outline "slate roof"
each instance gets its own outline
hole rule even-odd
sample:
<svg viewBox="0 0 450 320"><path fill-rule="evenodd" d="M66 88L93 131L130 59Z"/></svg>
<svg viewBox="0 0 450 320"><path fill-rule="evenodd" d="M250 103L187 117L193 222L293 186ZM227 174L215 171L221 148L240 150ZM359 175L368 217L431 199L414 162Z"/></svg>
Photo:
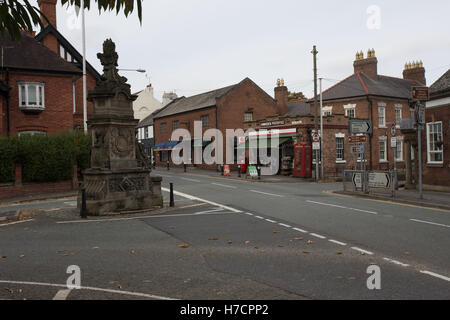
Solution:
<svg viewBox="0 0 450 320"><path fill-rule="evenodd" d="M35 36L36 40L42 43L43 39L49 34L53 34L57 39L60 44L70 53L72 57L76 59L79 62L73 64L82 70L82 56L72 45L52 24L48 24L44 29ZM91 73L98 81L101 76L99 72L86 60L86 68L87 72Z"/></svg>
<svg viewBox="0 0 450 320"><path fill-rule="evenodd" d="M233 85L200 94L189 97L181 97L173 101L163 108L156 114L154 118L159 118L167 116L181 113L200 109L208 107L216 106L216 99L226 94L239 84Z"/></svg>
<svg viewBox="0 0 450 320"><path fill-rule="evenodd" d="M323 101L358 97L370 95L406 99L409 99L411 95L411 86L420 86L421 84L415 81L379 75L377 81L371 78L361 72L362 73L356 73L352 75L333 86L323 92ZM311 98L309 102L314 101Z"/></svg>
<svg viewBox="0 0 450 320"><path fill-rule="evenodd" d="M0 46L7 47L4 51L4 59L3 66L11 70L41 71L45 72L65 74L82 74L81 70L72 64L59 57L58 55L26 33L22 33L21 39L14 42L6 32L4 36L0 36Z"/></svg>
<svg viewBox="0 0 450 320"><path fill-rule="evenodd" d="M439 96L443 94L450 94L450 69L430 86L430 96L433 97Z"/></svg>
<svg viewBox="0 0 450 320"><path fill-rule="evenodd" d="M300 101L288 102L287 107L288 111L285 115L289 117L302 116L311 114L310 113L310 104L306 102L309 100L302 100Z"/></svg>

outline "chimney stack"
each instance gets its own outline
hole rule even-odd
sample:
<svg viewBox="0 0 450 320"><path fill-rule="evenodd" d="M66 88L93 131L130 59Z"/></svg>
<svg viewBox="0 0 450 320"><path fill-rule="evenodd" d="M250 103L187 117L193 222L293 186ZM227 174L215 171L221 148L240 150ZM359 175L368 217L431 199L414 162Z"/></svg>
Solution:
<svg viewBox="0 0 450 320"><path fill-rule="evenodd" d="M425 70L423 66L423 62L422 61L416 62L418 61L414 62L410 62L406 64L403 73L403 79L416 81L423 85L426 85Z"/></svg>
<svg viewBox="0 0 450 320"><path fill-rule="evenodd" d="M284 83L284 79L277 79L277 85L274 89L275 94L275 98L277 106L277 113L280 115L285 115L287 112L288 94L288 90Z"/></svg>
<svg viewBox="0 0 450 320"><path fill-rule="evenodd" d="M358 73L361 72L372 79L377 80L378 78L378 74L377 67L378 61L375 55L375 50L373 49L369 49L367 54L367 58L364 58L364 55L362 51L357 53L356 54L356 59L354 62L354 73Z"/></svg>
<svg viewBox="0 0 450 320"><path fill-rule="evenodd" d="M57 28L56 10L56 6L57 0L38 0L39 8L40 6L40 11L46 16L50 23L51 24L56 28ZM48 24L44 17L41 14L41 20L45 27Z"/></svg>

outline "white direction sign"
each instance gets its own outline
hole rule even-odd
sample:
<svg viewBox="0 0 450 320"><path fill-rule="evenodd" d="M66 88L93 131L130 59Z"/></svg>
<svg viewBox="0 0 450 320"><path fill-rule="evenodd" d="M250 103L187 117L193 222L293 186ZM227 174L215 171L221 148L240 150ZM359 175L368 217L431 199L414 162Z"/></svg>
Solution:
<svg viewBox="0 0 450 320"><path fill-rule="evenodd" d="M312 145L312 149L315 150L320 150L320 142L313 142Z"/></svg>
<svg viewBox="0 0 450 320"><path fill-rule="evenodd" d="M362 188L362 176L361 172L357 172L359 173L353 173L352 180L353 183L356 188Z"/></svg>
<svg viewBox="0 0 450 320"><path fill-rule="evenodd" d="M391 184L391 178L389 173L383 173L371 172L373 173L369 173L368 185L372 188L390 188Z"/></svg>
<svg viewBox="0 0 450 320"><path fill-rule="evenodd" d="M366 134L371 134L373 131L372 125L372 121L370 120L350 120L349 123L349 133L354 134L361 134L359 133Z"/></svg>

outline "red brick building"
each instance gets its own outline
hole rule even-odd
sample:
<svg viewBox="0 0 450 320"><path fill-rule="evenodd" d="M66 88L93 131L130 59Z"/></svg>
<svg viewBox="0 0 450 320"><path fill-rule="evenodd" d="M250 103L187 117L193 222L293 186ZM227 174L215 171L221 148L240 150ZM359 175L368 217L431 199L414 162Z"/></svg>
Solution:
<svg viewBox="0 0 450 320"><path fill-rule="evenodd" d="M76 66L62 59L49 49L37 41L29 34L23 33L20 41L12 41L6 33L0 40L0 45L4 48L3 65L1 72L1 80L3 84L0 114L0 135L6 136L27 133L54 133L71 130L74 126L73 107L73 82L80 78L82 73Z"/></svg>
<svg viewBox="0 0 450 320"><path fill-rule="evenodd" d="M171 142L172 132L178 128L188 129L192 137L194 137L194 121L202 121L202 134L208 129L213 128L217 128L225 135L226 129L244 129L247 123L252 121L256 118L261 118L268 115L285 113L287 100L275 100L251 80L247 78L237 84L197 95L189 97L182 97L175 100L163 108L154 116L155 158L157 164L165 165L168 159L170 160L170 150L177 142L166 144L165 143ZM216 166L200 165L199 166L212 168ZM204 146L208 141L201 142Z"/></svg>
<svg viewBox="0 0 450 320"><path fill-rule="evenodd" d="M82 56L56 29L56 0L39 0L40 9L46 16L50 23L43 19L45 26L38 35L24 33L20 42L12 42L7 35L1 39L3 48L4 62L1 79L5 85L2 89L0 121L0 135L12 135L24 133L54 133L83 128L83 101ZM87 61L87 91L94 88L100 75ZM91 102L87 102L87 117L89 118L93 107Z"/></svg>
<svg viewBox="0 0 450 320"><path fill-rule="evenodd" d="M422 141L423 153L423 162L422 166L423 170L423 179L424 189L443 191L450 191L449 183L450 179L450 69L446 73L430 86L430 100L426 105L424 137Z"/></svg>
<svg viewBox="0 0 450 320"><path fill-rule="evenodd" d="M43 18L43 21L45 28L35 36L35 39L50 49L63 59L71 63L81 71L82 71L82 56L62 34L57 29L57 23L56 6L57 0L39 0L38 2L41 10L49 20L50 24L48 24ZM81 129L83 128L83 82L82 77L74 80L72 85L74 94L73 101L73 106L74 128ZM86 82L87 92L95 87L96 81L100 79L100 75L87 60L86 63ZM92 102L87 102L87 118L89 119L92 112L93 105Z"/></svg>
<svg viewBox="0 0 450 320"><path fill-rule="evenodd" d="M366 59L362 53L358 53L354 62L354 73L323 92L323 121L324 131L322 135L324 171L325 178L341 178L343 168L351 169L355 164L350 149L348 127L349 120L360 119L371 120L373 125L373 134L368 137L365 150L366 168L373 170L392 170L395 156L397 166L404 175L405 162L408 148L400 131L400 119L412 117L409 103L411 96L411 87L425 85L425 70L421 64L407 65L403 73L403 78L390 77L378 74L378 62L374 50L370 50ZM314 128L314 100L309 100L300 102L288 104L289 112L282 116L259 119L252 125L258 129L293 129L297 131L292 137L291 145L297 142L311 142L311 133ZM392 149L389 144L394 126L397 143L397 149ZM281 154L281 162L285 156L290 157L291 151L287 150ZM362 155L356 162L360 164Z"/></svg>

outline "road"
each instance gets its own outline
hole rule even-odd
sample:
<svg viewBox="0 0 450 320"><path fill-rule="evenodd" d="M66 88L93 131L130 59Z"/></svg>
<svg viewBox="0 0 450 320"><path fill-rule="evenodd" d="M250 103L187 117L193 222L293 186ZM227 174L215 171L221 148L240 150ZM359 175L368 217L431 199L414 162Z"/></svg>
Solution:
<svg viewBox="0 0 450 320"><path fill-rule="evenodd" d="M24 223L0 226L0 290L0 299L50 299L54 298L77 299L164 299L168 298L181 299L450 299L450 257L448 247L450 236L450 212L335 195L325 191L339 188L338 184L292 183L257 183L162 170L155 173L163 175L163 186L166 190L172 181L176 194L176 208L153 214L80 221L75 210L67 216L74 199L43 202L15 206L46 207L46 214ZM65 271L70 264L79 266L82 273L82 289L68 291L65 285L68 275ZM381 290L367 289L367 268L374 265L379 266L381 271ZM12 208L0 207L0 211Z"/></svg>

